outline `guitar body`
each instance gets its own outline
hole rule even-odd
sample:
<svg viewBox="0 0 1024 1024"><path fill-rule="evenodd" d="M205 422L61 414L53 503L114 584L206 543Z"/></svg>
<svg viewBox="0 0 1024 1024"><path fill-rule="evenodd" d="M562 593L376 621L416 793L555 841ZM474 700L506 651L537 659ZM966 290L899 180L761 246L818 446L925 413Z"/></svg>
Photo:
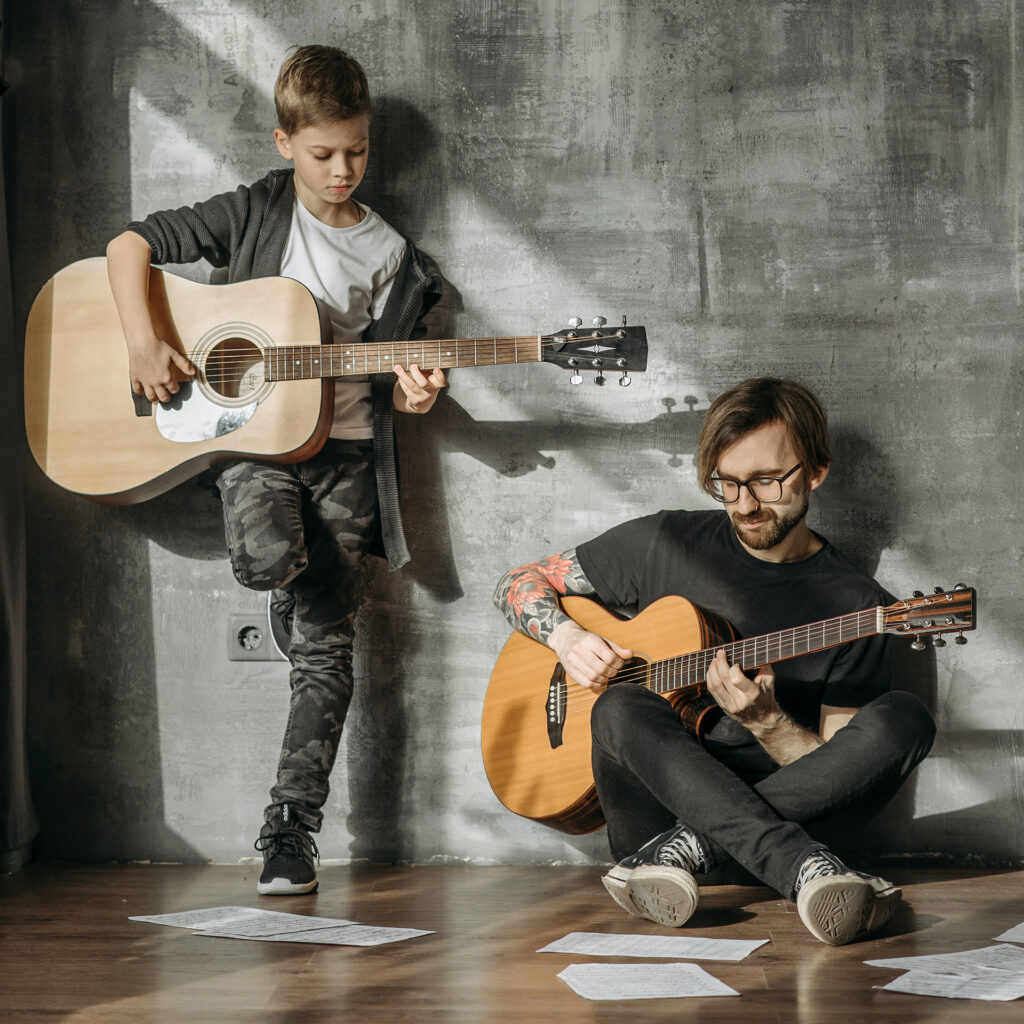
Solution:
<svg viewBox="0 0 1024 1024"><path fill-rule="evenodd" d="M199 371L197 382L184 385L176 403L158 407L131 393L124 337L107 278L106 259L96 258L76 262L52 277L32 305L26 329L25 368L26 431L32 453L45 474L61 486L103 503L128 504L151 498L217 462L243 456L291 463L314 455L329 435L333 402L333 380L266 381L258 364L263 352L278 345L319 345L332 337L316 301L301 284L280 277L226 285L203 285L151 268L149 294L152 316L160 337L189 356Z"/></svg>
<svg viewBox="0 0 1024 1024"><path fill-rule="evenodd" d="M966 644L964 631L976 629L976 592L959 583L948 591L940 587L884 607L872 607L754 637L738 639L729 623L677 596L661 598L631 620L621 620L587 598L562 598L562 607L579 625L634 651L634 658L618 672L611 685L641 686L664 697L680 714L682 725L698 737L721 712L705 688L706 670L720 649L732 665L748 670L881 634L914 638L913 648L923 649L929 636L936 647L945 646L944 634L957 634L956 645ZM567 677L553 650L516 632L505 645L494 668L484 702L482 720L482 754L487 777L496 796L509 810L572 835L593 831L603 823L591 769L590 713L597 696Z"/></svg>
<svg viewBox="0 0 1024 1024"><path fill-rule="evenodd" d="M544 644L515 632L505 644L492 673L483 706L481 730L482 755L488 780L496 796L511 811L572 835L593 832L605 822L597 799L591 766L590 712L598 695L580 685L565 679L565 713L563 726L553 737L546 705L553 687L557 689L565 675L554 652ZM619 673L717 644L732 637L731 626L716 617L709 616L681 597L663 597L632 619L622 620L587 598L563 597L561 606L580 626L633 650L636 658ZM670 693L665 695L673 704L682 703L683 723L699 734L705 714L713 713L714 702L691 693L680 703ZM626 681L617 685L637 685Z"/></svg>

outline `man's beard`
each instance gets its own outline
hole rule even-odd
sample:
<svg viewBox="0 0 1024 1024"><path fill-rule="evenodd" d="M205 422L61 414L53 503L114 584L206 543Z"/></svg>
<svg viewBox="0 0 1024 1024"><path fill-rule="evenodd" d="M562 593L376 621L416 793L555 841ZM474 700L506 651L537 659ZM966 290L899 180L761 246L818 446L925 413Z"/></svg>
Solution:
<svg viewBox="0 0 1024 1024"><path fill-rule="evenodd" d="M770 505L761 505L758 511L749 514L731 513L730 517L737 537L748 547L754 550L767 550L781 543L798 523L806 516L809 506L809 489L801 492L799 504L784 515L780 517ZM764 523L754 530L741 530L738 524L759 520L766 519Z"/></svg>

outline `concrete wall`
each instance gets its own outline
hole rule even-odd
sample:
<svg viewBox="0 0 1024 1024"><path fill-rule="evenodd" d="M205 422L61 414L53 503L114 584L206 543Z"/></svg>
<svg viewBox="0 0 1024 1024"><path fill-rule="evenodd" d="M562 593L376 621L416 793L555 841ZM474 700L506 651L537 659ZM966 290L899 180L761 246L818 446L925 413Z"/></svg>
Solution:
<svg viewBox="0 0 1024 1024"><path fill-rule="evenodd" d="M664 507L708 507L695 484L693 442L710 398L750 374L797 375L819 390L832 412L837 463L814 511L816 525L894 593L963 581L980 588L980 628L966 648L896 656L899 679L931 702L942 729L936 749L871 839L875 852L1019 863L1024 855L1024 718L1019 683L1022 654L1022 210L1021 20L1019 0L796 0L792 2L589 0L362 0L357 4L244 0L55 0L47 5L6 4L8 182L18 323L41 284L66 262L97 253L130 217L234 187L281 163L271 145L273 75L289 45L315 40L340 44L363 60L378 101L371 166L359 195L436 257L452 287L432 326L441 336L552 331L573 315L619 317L648 326L651 367L628 388L570 387L566 374L546 366L461 371L431 417L403 424L403 481L415 562L397 575L372 566L358 652L358 687L320 843L325 858L464 859L478 863L583 861L607 856L602 835L573 840L508 814L489 793L477 749L480 708L490 669L507 632L489 598L505 568L572 545L623 519ZM227 616L261 605L230 576L215 498L190 483L141 506L112 510L60 492L32 467L29 477L31 748L43 857L236 860L251 850L286 711L286 666L225 660Z"/></svg>

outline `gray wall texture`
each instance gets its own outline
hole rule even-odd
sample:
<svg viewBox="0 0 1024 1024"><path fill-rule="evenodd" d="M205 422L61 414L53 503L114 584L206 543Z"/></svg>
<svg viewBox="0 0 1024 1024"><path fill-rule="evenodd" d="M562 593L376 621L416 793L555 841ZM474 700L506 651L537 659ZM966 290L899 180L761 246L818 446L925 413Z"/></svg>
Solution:
<svg viewBox="0 0 1024 1024"><path fill-rule="evenodd" d="M1022 293L1024 286L1021 46L1024 5L1015 0L675 0L364 0L350 5L316 0L58 0L6 5L7 153L16 321L21 326L36 290L63 264L98 253L129 218L251 182L280 162L271 144L275 70L291 44L327 40L359 56L377 98L371 166L359 196L438 259L451 288L431 327L439 337L553 331L570 316L627 316L650 331L650 370L629 388L570 387L566 374L546 365L461 371L432 415L402 423L403 482L415 562L397 575L371 565L357 657L358 686L321 838L324 857L503 863L606 859L603 835L571 839L505 812L488 790L477 745L482 695L507 629L489 601L505 568L576 544L617 522L664 507L708 507L694 482L693 443L709 399L747 375L796 375L820 391L833 417L836 465L813 510L814 524L895 594L963 581L980 589L980 627L967 647L896 655L898 681L930 702L941 728L935 751L864 843L880 857L937 855L957 862L1020 863L1024 855L1024 717L1019 684L1022 655ZM42 857L233 861L251 852L287 709L286 665L226 661L226 618L261 605L231 577L215 498L192 483L135 508L103 508L57 490L32 465L28 474L30 738Z"/></svg>

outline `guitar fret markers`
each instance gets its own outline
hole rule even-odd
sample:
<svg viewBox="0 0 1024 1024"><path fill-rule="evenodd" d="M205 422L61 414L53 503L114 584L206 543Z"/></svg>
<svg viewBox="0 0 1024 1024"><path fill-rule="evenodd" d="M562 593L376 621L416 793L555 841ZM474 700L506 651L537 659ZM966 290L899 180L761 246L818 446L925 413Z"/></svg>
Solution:
<svg viewBox="0 0 1024 1024"><path fill-rule="evenodd" d="M264 357L265 377L268 381L330 377L387 372L396 364L406 367L414 363L424 369L537 362L542 360L542 336L519 336L504 338L442 339L416 343L408 342L376 343L352 346L279 346L267 352Z"/></svg>

